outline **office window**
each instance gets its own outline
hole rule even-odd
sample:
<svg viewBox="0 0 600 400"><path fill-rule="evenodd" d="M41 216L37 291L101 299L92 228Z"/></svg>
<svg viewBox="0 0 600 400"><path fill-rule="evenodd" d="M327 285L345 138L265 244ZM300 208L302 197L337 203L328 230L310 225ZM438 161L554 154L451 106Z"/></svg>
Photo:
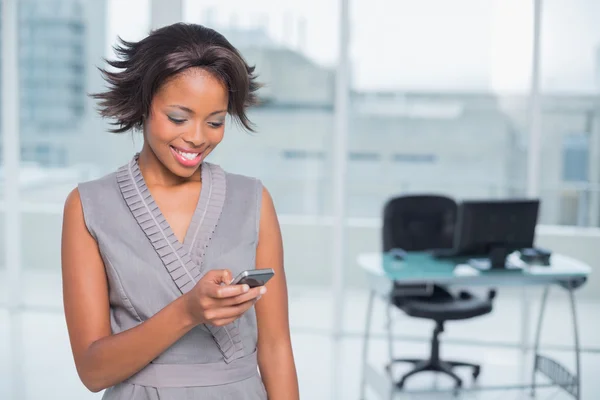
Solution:
<svg viewBox="0 0 600 400"><path fill-rule="evenodd" d="M346 193L347 211L349 215L355 215L359 213L375 201L377 201L377 193L385 178L389 171L385 169L386 164L385 159L382 154L377 152L357 151L350 151L348 155L347 168L347 175L350 181L357 183L348 187Z"/></svg>
<svg viewBox="0 0 600 400"><path fill-rule="evenodd" d="M358 181L349 176L347 182L349 196L359 199L349 211L351 217L379 218L384 204L391 196L411 192L435 192L457 198L470 197L506 197L524 195L522 164L514 161L514 154L521 154L521 143L528 141L527 122L532 33L532 2L480 0L395 0L351 1L352 29L350 47L352 67L349 153L379 145L385 157L384 173L374 169L370 178ZM527 164L526 153L521 161Z"/></svg>
<svg viewBox="0 0 600 400"><path fill-rule="evenodd" d="M563 180L567 182L587 182L589 174L589 135L584 133L579 134L570 134L565 136L563 140Z"/></svg>
<svg viewBox="0 0 600 400"><path fill-rule="evenodd" d="M3 133L0 128L0 202L5 204L5 189L4 178L5 174L9 173L4 166L3 141L2 143ZM6 210L1 208L0 209L0 232L5 232L5 220ZM7 240L2 233L0 236L0 254L5 256L6 252L6 242ZM3 274L6 268L4 256L2 256L0 260L0 274ZM0 122L5 112L1 103L3 100L0 95ZM2 46L4 46L4 39L3 35L0 35L0 51L2 51ZM0 18L2 14L4 6L4 1L0 5ZM0 301L6 302L8 299L0 294Z"/></svg>
<svg viewBox="0 0 600 400"><path fill-rule="evenodd" d="M70 15L68 8L77 3L81 3L81 0L64 1L55 4L51 9L46 9L26 6L32 4L39 5L40 1L24 2L19 11L23 26L30 29L22 28L21 32L31 33L20 38L23 48L28 50L20 53L22 91L21 98L23 114L21 118L23 132L43 132L50 135L61 135L65 133L79 131L84 121L83 103L87 101L85 92L80 91L70 96L65 92L65 88L71 85L82 87L85 81L86 61L81 57L73 57L71 48L74 43L83 44L86 39L80 31L68 29L68 25L72 23L84 24L83 15Z"/></svg>
<svg viewBox="0 0 600 400"><path fill-rule="evenodd" d="M381 155L377 153L357 152L350 152L349 156L349 160L352 161L377 161L381 159Z"/></svg>
<svg viewBox="0 0 600 400"><path fill-rule="evenodd" d="M331 215L331 159L330 155L334 118L334 91L338 28L336 20L331 18L338 13L336 1L319 4L315 1L255 2L251 3L211 0L200 2L189 0L184 2L185 21L203 24L220 32L236 47L250 64L255 65L259 80L266 84L259 92L262 101L260 106L251 110L249 116L256 123L257 134L247 135L232 124L227 127L224 140L213 159L228 170L245 174L255 171L270 191L278 209L297 215ZM303 199L300 203L294 199Z"/></svg>
<svg viewBox="0 0 600 400"><path fill-rule="evenodd" d="M56 155L55 153L56 161L56 165L61 167L65 167L67 164L67 151L65 147L60 147L56 149Z"/></svg>
<svg viewBox="0 0 600 400"><path fill-rule="evenodd" d="M432 154L393 154L392 158L394 162L403 163L423 163L427 164L436 162L436 155Z"/></svg>
<svg viewBox="0 0 600 400"><path fill-rule="evenodd" d="M304 160L308 159L319 160L323 160L325 157L324 152L305 150L285 150L281 153L285 159L296 160Z"/></svg>
<svg viewBox="0 0 600 400"><path fill-rule="evenodd" d="M551 224L573 224L598 226L598 211L600 207L600 198L598 194L600 163L599 157L594 155L591 143L599 143L600 127L600 111L598 107L600 96L600 60L599 56L600 28L596 16L600 14L600 2L585 0L553 0L544 2L542 24L540 78L542 107L542 153L540 170L541 176L542 200L546 205L542 208L544 222Z"/></svg>
<svg viewBox="0 0 600 400"><path fill-rule="evenodd" d="M34 154L34 158L40 165L45 166L50 166L52 163L52 152L51 148L47 145L38 145L36 146L35 147Z"/></svg>
<svg viewBox="0 0 600 400"><path fill-rule="evenodd" d="M78 0L59 0L52 2L41 0L19 1L19 44L22 49L19 53L20 109L20 131L22 147L22 164L28 173L22 175L29 183L23 186L20 194L23 202L31 205L34 210L39 206L40 212L27 211L22 214L22 235L30 241L22 243L22 267L55 272L60 271L60 249L55 242L47 243L41 237L60 237L60 215L46 210L60 209L69 191L81 181L94 178L119 166L124 157L134 152L132 139L118 141L108 135L106 123L88 106L94 102L85 93L100 91L103 83L95 66L101 66L107 46L107 3L103 0L96 1ZM129 24L140 25L137 13L128 13ZM44 224L41 230L35 220L42 220ZM36 247L36 252L27 251L32 246ZM74 51L75 46L83 51L78 53Z"/></svg>

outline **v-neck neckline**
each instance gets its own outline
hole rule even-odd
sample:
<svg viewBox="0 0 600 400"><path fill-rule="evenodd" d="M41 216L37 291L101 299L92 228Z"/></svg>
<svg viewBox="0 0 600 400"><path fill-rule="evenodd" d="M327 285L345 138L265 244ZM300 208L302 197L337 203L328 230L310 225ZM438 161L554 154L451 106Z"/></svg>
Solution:
<svg viewBox="0 0 600 400"><path fill-rule="evenodd" d="M172 228L152 194L140 168L139 163L139 153L133 157L131 171L133 175L139 174L141 178L138 186L140 189L147 188L149 195L149 200L156 205L159 214L165 221L166 226L164 229L169 234L173 234L179 244L187 249L188 253L192 251L197 240L200 226L203 221L207 211L207 206L212 193L212 176L209 163L203 163L201 166L201 186L197 201L182 241L174 233Z"/></svg>
<svg viewBox="0 0 600 400"><path fill-rule="evenodd" d="M226 194L226 174L219 166L203 162L201 172L203 181L197 205L182 243L175 235L151 194L142 175L137 161L140 154L136 154L130 162L117 170L116 179L124 200L133 216L155 250L167 271L181 293L188 293L209 269L205 264L205 255L217 226L225 204ZM225 362L228 363L243 356L243 346L237 320L225 326L206 325L223 355Z"/></svg>
<svg viewBox="0 0 600 400"><path fill-rule="evenodd" d="M175 282L182 292L189 290L201 276L201 272L205 270L204 263L206 252L219 220L225 203L226 189L226 180L225 173L219 166L204 162L201 170L203 182L197 205L182 243L175 235L169 224L156 203L145 181L138 164L139 153L133 157L129 163L121 167L117 173L118 185L126 203L144 233L148 238Z"/></svg>

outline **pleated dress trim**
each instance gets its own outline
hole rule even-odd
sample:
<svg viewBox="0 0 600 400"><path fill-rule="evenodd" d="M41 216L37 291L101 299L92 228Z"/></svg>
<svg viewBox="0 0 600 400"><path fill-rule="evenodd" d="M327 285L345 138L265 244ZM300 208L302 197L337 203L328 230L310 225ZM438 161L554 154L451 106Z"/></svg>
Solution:
<svg viewBox="0 0 600 400"><path fill-rule="evenodd" d="M201 166L202 187L197 204L183 242L179 241L153 198L141 172L138 162L139 154L136 154L128 164L121 167L117 172L117 181L124 199L132 214L151 243L171 277L183 295L187 293L207 272L204 263L205 255L222 213L226 196L226 173L217 165L205 162ZM225 362L229 363L243 356L243 347L237 321L222 327L218 327L206 324L224 357Z"/></svg>

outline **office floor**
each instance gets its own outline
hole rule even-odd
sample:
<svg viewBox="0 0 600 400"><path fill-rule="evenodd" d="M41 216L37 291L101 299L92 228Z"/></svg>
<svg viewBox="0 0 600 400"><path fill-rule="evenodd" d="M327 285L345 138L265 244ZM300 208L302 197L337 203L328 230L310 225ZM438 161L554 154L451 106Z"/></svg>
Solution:
<svg viewBox="0 0 600 400"><path fill-rule="evenodd" d="M74 367L61 308L60 278L57 274L28 272L24 293L26 309L11 316L2 305L6 304L6 280L0 270L0 398L9 400L98 399L101 395L88 393L78 380ZM332 302L330 290L291 286L290 291L290 314L295 352L303 399L320 400L334 399L335 388L339 399L358 399L361 366L360 361L362 345L361 337L366 303L366 293L359 291L348 292L345 298L344 334L338 342L334 342L330 333L330 321ZM519 340L520 304L517 296L501 292L494 313L487 317L467 322L449 324L442 343L442 358L466 359L481 363L483 367L479 382L481 386L517 383L529 378L531 356L523 357L521 351L512 345ZM600 367L600 318L600 302L581 299L578 309L581 326L581 342L586 351L582 356L582 391L584 400L596 400L600 394L600 382L597 378L597 371ZM543 352L573 367L573 355L568 350L572 337L569 323L570 313L562 295L557 290L549 306L552 311L545 326L544 344L550 346ZM428 353L428 340L432 327L430 323L408 319L398 314L395 324L399 338L395 344L397 355L420 357ZM387 347L383 336L385 324L383 306L378 302L373 323L375 337L372 343L370 361L373 366L382 366L387 358ZM407 384L407 390L438 388L451 388L452 382L445 377L425 373L414 377ZM528 392L508 391L463 392L459 399L530 399ZM422 400L455 398L448 393L399 394L398 399ZM539 390L537 398L560 400L570 398L558 388ZM468 372L457 370L467 384L470 380ZM532 316L536 316L535 297L531 297ZM367 399L375 399L374 393L368 393ZM495 346L484 346L484 341ZM395 374L402 373L400 366ZM334 389L334 377L338 383Z"/></svg>

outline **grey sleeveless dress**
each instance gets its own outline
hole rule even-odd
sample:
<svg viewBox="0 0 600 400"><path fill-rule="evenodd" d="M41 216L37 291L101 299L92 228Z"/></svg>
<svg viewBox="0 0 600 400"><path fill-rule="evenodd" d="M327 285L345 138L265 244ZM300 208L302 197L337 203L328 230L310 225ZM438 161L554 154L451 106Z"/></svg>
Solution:
<svg viewBox="0 0 600 400"><path fill-rule="evenodd" d="M198 203L183 243L177 239L152 197L138 166L136 154L131 161L116 172L94 181L82 183L78 187L88 230L97 241L106 271L109 287L111 326L114 334L136 326L149 318L187 291L209 270L229 268L234 275L244 270L255 268L255 260L262 192L262 184L256 179L224 172L219 166L204 162L201 171L203 183ZM267 395L258 371L256 354L257 328L255 312L253 307L236 321L224 327L202 325L193 329L142 370L125 381L105 391L103 399L111 400L165 399L169 400L202 399L267 400Z"/></svg>

